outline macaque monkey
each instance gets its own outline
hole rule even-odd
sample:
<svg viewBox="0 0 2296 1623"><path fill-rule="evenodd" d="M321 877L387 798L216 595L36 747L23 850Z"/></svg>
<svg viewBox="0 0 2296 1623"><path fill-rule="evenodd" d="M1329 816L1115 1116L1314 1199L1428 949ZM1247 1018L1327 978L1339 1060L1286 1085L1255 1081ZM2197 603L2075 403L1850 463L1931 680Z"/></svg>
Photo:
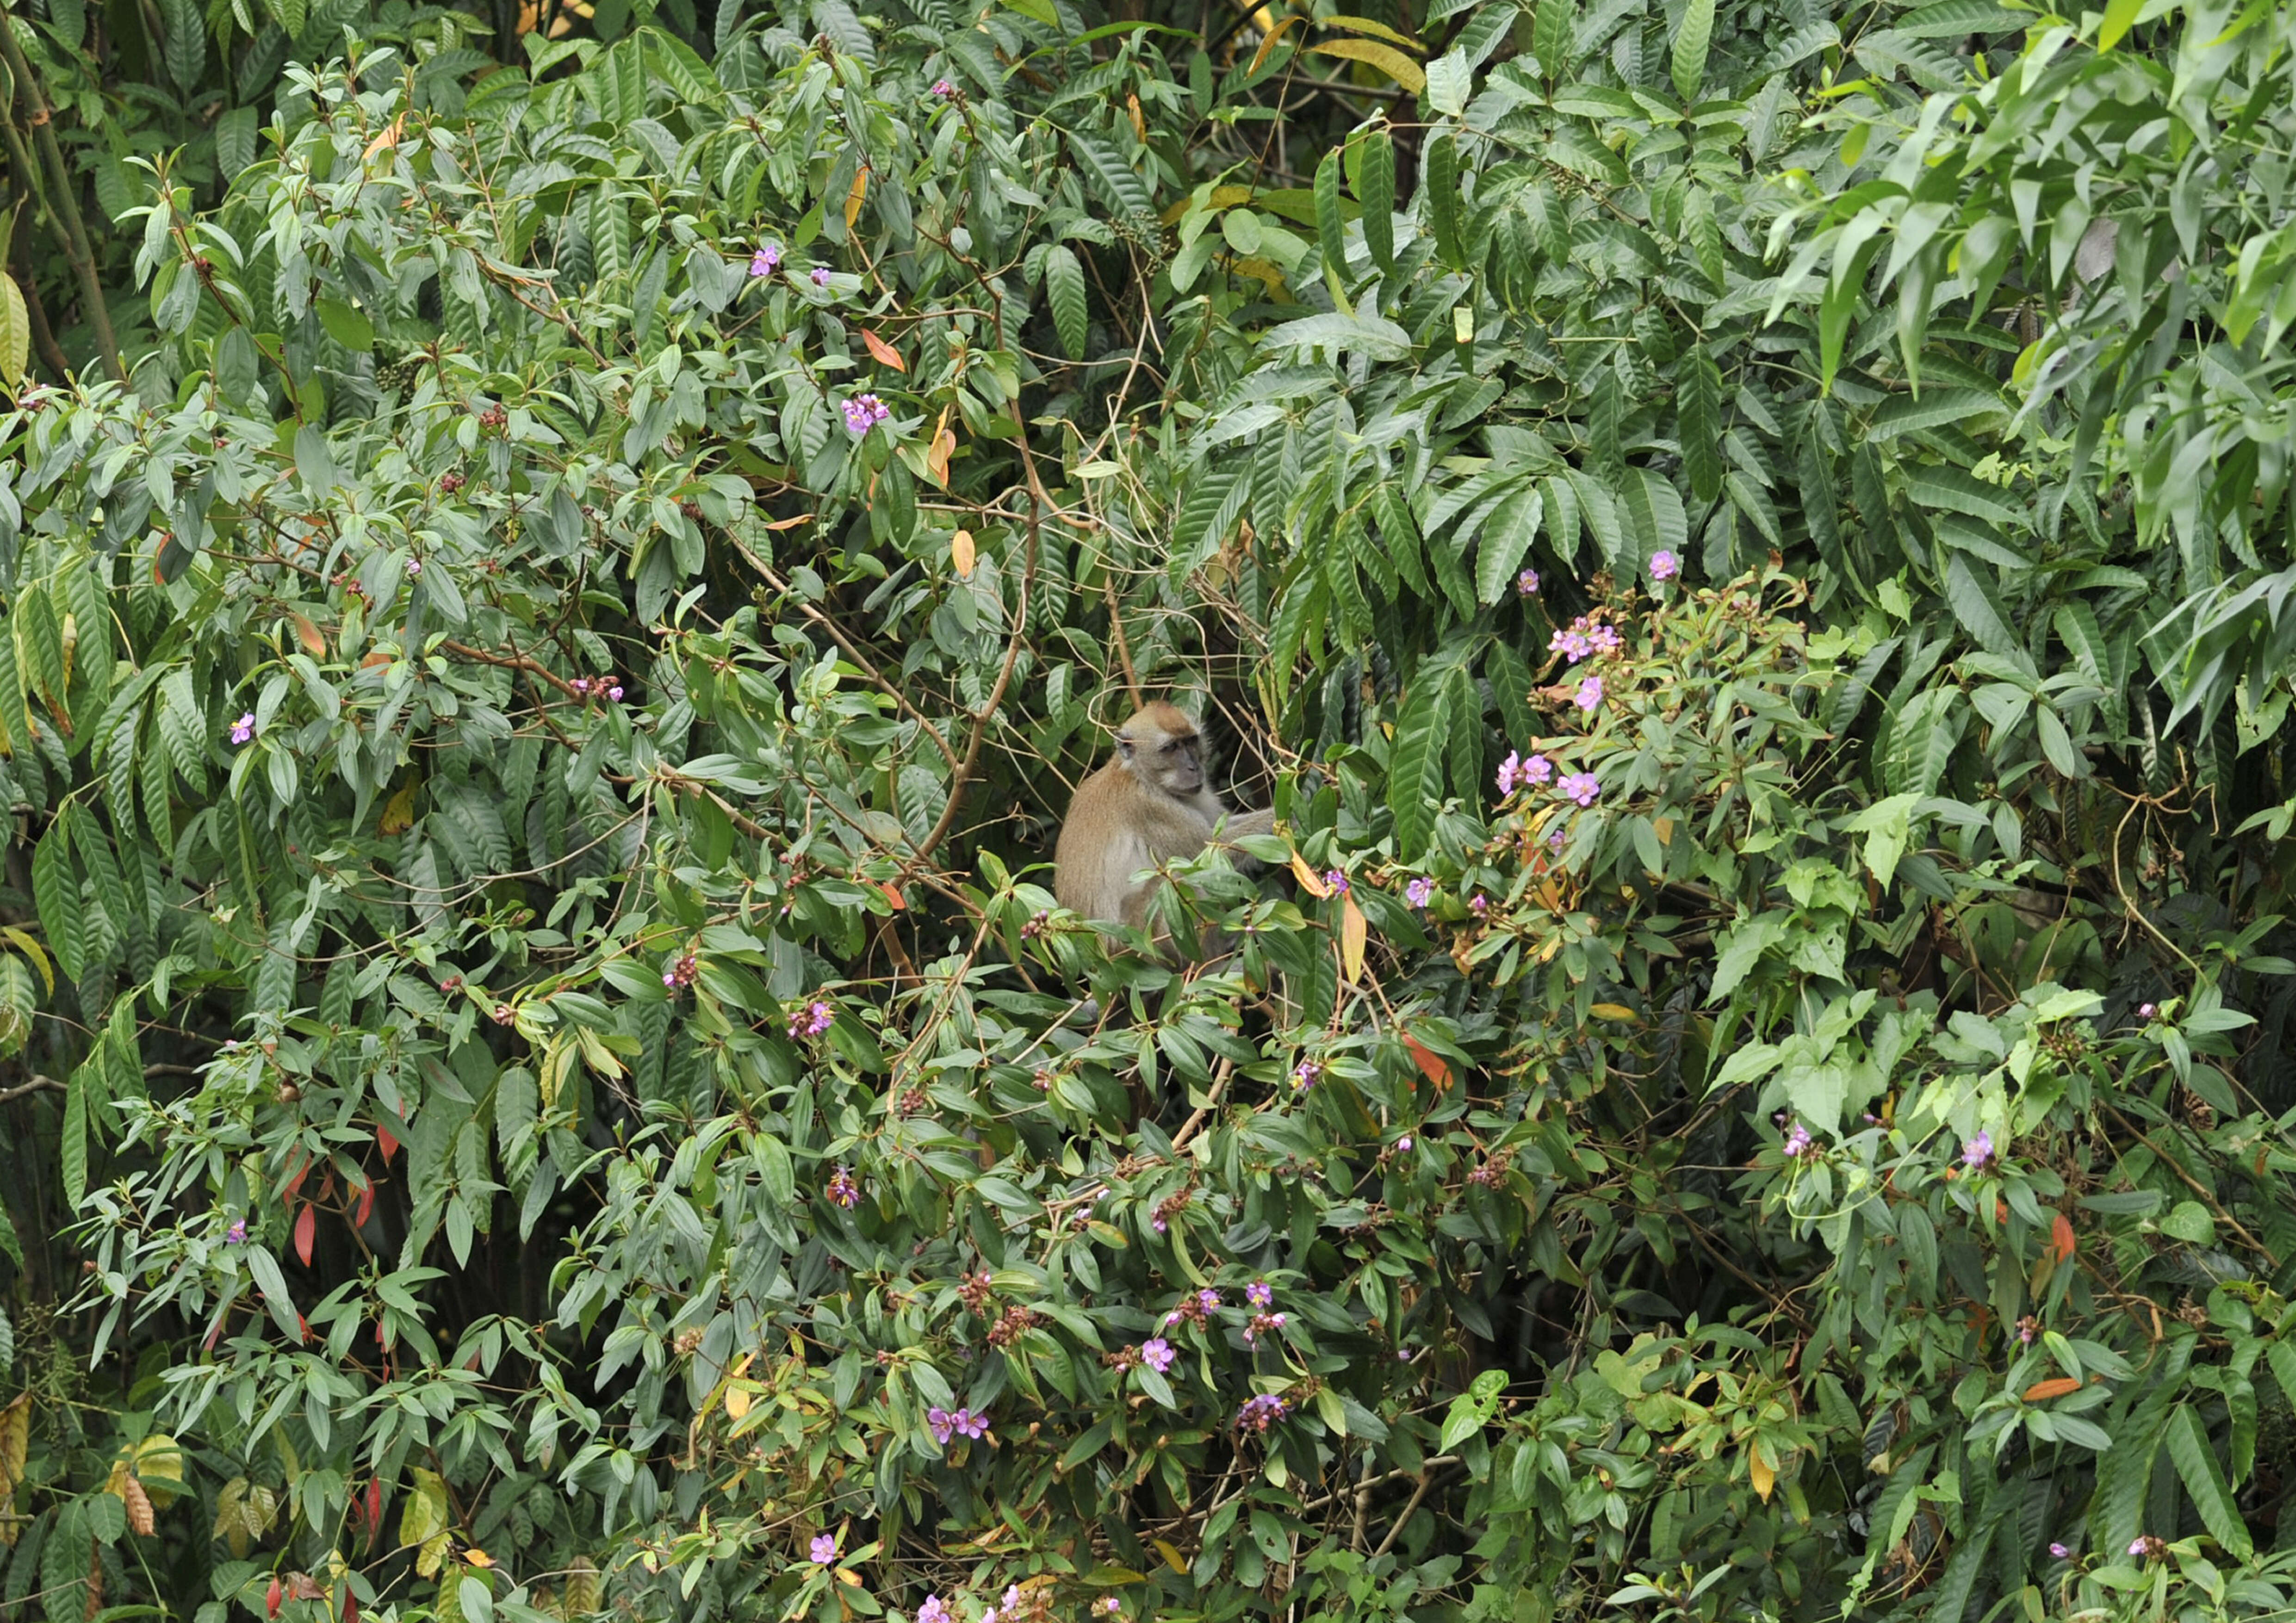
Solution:
<svg viewBox="0 0 2296 1623"><path fill-rule="evenodd" d="M1201 741L1195 723L1169 703L1155 702L1144 706L1116 732L1116 754L1078 787L1057 839L1054 894L1062 906L1092 919L1142 926L1155 883L1152 878L1136 882L1134 875L1171 861L1193 857L1215 842L1272 831L1273 811L1232 815L1205 781Z"/></svg>

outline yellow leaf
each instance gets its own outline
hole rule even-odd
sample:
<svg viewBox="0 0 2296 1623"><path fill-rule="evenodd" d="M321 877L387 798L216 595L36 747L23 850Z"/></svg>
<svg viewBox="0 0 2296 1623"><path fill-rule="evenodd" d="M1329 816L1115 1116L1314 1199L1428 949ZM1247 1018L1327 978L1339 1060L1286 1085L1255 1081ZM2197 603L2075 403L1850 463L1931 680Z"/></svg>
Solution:
<svg viewBox="0 0 2296 1623"><path fill-rule="evenodd" d="M411 1471L414 1484L403 1506L399 1533L399 1546L427 1550L435 1541L442 1551L449 1511L443 1480L437 1473L417 1466ZM435 1555L422 1576L435 1575L439 1559Z"/></svg>
<svg viewBox="0 0 2296 1623"><path fill-rule="evenodd" d="M863 1582L859 1576L849 1569L840 1568L835 1570L835 1577L840 1583L857 1587Z"/></svg>
<svg viewBox="0 0 2296 1623"><path fill-rule="evenodd" d="M1751 1482L1760 1497L1767 1503L1769 1499L1775 1486L1775 1473L1757 1447L1749 1450L1749 1471Z"/></svg>
<svg viewBox="0 0 2296 1623"><path fill-rule="evenodd" d="M441 1531L424 1542L418 1550L414 1563L418 1575L426 1578L435 1578L440 1570L449 1548L450 1540L447 1533ZM458 1595L459 1585L452 1586ZM442 1594L447 1592L447 1586L442 1586Z"/></svg>
<svg viewBox="0 0 2296 1623"><path fill-rule="evenodd" d="M4 937L29 959L38 971L49 995L53 996L55 983L53 965L48 955L39 942L20 928L12 926L0 926L0 937Z"/></svg>
<svg viewBox="0 0 2296 1623"><path fill-rule="evenodd" d="M0 274L0 379L12 390L23 381L29 358L30 333L28 307L20 290L10 275Z"/></svg>
<svg viewBox="0 0 2296 1623"><path fill-rule="evenodd" d="M898 352L889 343L873 332L865 329L862 335L865 347L876 360L898 372L906 373L906 365Z"/></svg>
<svg viewBox="0 0 2296 1623"><path fill-rule="evenodd" d="M753 1400L751 1395L744 1387L734 1386L727 1389L725 1403L727 1414L735 1421L742 1419L750 1412Z"/></svg>
<svg viewBox="0 0 2296 1623"><path fill-rule="evenodd" d="M1228 184L1213 187L1208 199L1208 207L1214 209L1229 208L1250 201L1255 195L1254 188L1247 185ZM1160 217L1160 223L1168 225L1175 225L1185 216L1193 201L1193 195L1183 197L1167 208Z"/></svg>
<svg viewBox="0 0 2296 1623"><path fill-rule="evenodd" d="M1285 284L1284 275L1280 266L1263 257L1251 256L1232 258L1228 267L1233 274L1259 280L1271 292L1281 290Z"/></svg>
<svg viewBox="0 0 2296 1623"><path fill-rule="evenodd" d="M496 1563L493 1558L475 1545L465 1550L463 1558L470 1565L484 1570L491 1570Z"/></svg>
<svg viewBox="0 0 2296 1623"><path fill-rule="evenodd" d="M1352 32L1374 35L1414 50L1423 49L1420 42L1387 25L1364 17L1335 14L1321 20L1323 26L1340 28Z"/></svg>
<svg viewBox="0 0 2296 1623"><path fill-rule="evenodd" d="M1144 113L1141 104L1136 94L1128 93L1126 99L1129 118L1135 130L1136 138L1144 144L1147 141Z"/></svg>
<svg viewBox="0 0 2296 1623"><path fill-rule="evenodd" d="M1424 91L1426 75L1419 66L1392 46L1358 40L1341 40L1318 43L1308 47L1308 51L1364 63L1374 68L1403 87L1414 93Z"/></svg>
<svg viewBox="0 0 2296 1623"><path fill-rule="evenodd" d="M366 160L372 160L381 152L395 149L403 133L404 115L402 114L373 138L365 150L364 156Z"/></svg>
<svg viewBox="0 0 2296 1623"><path fill-rule="evenodd" d="M844 218L849 231L857 220L866 195L868 170L865 168L857 170L844 206Z"/></svg>
<svg viewBox="0 0 2296 1623"><path fill-rule="evenodd" d="M974 538L969 530L961 529L953 533L950 550L952 564L961 578L969 579L977 563L977 552Z"/></svg>
<svg viewBox="0 0 2296 1623"><path fill-rule="evenodd" d="M944 407L939 414L926 453L927 470L935 483L943 488L947 488L949 463L956 445L955 435L947 426L949 408Z"/></svg>
<svg viewBox="0 0 2296 1623"><path fill-rule="evenodd" d="M1266 36L1254 56L1247 75L1258 73L1285 32L1305 20L1297 15L1286 15Z"/></svg>
<svg viewBox="0 0 2296 1623"><path fill-rule="evenodd" d="M1331 892L1321 876L1309 867L1302 856L1295 851L1291 861L1291 868L1303 889L1318 899L1326 898Z"/></svg>
<svg viewBox="0 0 2296 1623"><path fill-rule="evenodd" d="M2036 1382L2023 1391L2022 1399L2028 1402L2039 1402L2080 1390L2081 1381L2072 1377L2060 1377Z"/></svg>
<svg viewBox="0 0 2296 1623"><path fill-rule="evenodd" d="M1351 893L1343 898L1341 925L1341 943L1342 966L1348 981L1352 984L1360 980L1363 970L1367 935L1367 922Z"/></svg>
<svg viewBox="0 0 2296 1623"><path fill-rule="evenodd" d="M1635 1019L1634 1012L1627 1006L1613 1003L1599 1003L1593 1005L1591 1012L1599 1018L1606 1020L1625 1021Z"/></svg>
<svg viewBox="0 0 2296 1623"><path fill-rule="evenodd" d="M417 786L417 781L411 776L404 786L387 801L381 816L379 831L382 835L390 836L403 833L412 827L414 821L414 799Z"/></svg>
<svg viewBox="0 0 2296 1623"><path fill-rule="evenodd" d="M1188 1570L1188 1564L1176 1545L1168 1540L1159 1538L1151 1541L1154 1548L1174 1571L1185 1575Z"/></svg>

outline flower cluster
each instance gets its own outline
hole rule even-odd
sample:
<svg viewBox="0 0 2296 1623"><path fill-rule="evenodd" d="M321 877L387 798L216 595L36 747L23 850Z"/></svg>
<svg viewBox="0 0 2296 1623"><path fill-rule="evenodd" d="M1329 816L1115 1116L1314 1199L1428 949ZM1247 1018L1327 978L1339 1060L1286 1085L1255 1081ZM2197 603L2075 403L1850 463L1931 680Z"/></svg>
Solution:
<svg viewBox="0 0 2296 1623"><path fill-rule="evenodd" d="M956 94L955 88L950 81L944 78L937 80L931 88L931 94L939 98L945 100L952 99Z"/></svg>
<svg viewBox="0 0 2296 1623"><path fill-rule="evenodd" d="M595 677L574 677L569 684L570 690L578 697L602 697L618 703L623 699L624 691L621 685L610 676Z"/></svg>
<svg viewBox="0 0 2296 1623"><path fill-rule="evenodd" d="M849 1168L840 1164L834 1170L826 1186L826 1195L832 1202L849 1210L857 1206L860 1199L860 1191Z"/></svg>
<svg viewBox="0 0 2296 1623"><path fill-rule="evenodd" d="M2020 1317L2016 1326L2016 1334L2021 1344L2030 1346L2037 1340L2040 1333L2040 1327L2037 1318L2030 1314Z"/></svg>
<svg viewBox="0 0 2296 1623"><path fill-rule="evenodd" d="M1217 1290L1204 1288L1190 1296L1183 1298L1177 1306L1167 1313L1163 1321L1164 1326L1169 1328L1186 1323L1207 1324L1211 1315L1223 1306L1221 1295Z"/></svg>
<svg viewBox="0 0 2296 1623"><path fill-rule="evenodd" d="M1962 1164L1972 1171L1982 1171L1990 1167L1996 1160L1995 1149L1988 1134L1980 1131L1964 1141L1961 1157Z"/></svg>
<svg viewBox="0 0 2296 1623"><path fill-rule="evenodd" d="M1002 1597L1002 1609L991 1608L984 1612L980 1623L998 1623L1000 1616L1010 1623L1019 1616L1023 1605L1023 1598L1017 1586L1009 1586Z"/></svg>
<svg viewBox="0 0 2296 1623"><path fill-rule="evenodd" d="M2157 1536L2148 1534L2138 1537L2128 1547L2128 1555L2139 1559L2159 1559L2167 1553L2167 1543Z"/></svg>
<svg viewBox="0 0 2296 1623"><path fill-rule="evenodd" d="M1256 1346L1260 1336L1280 1331L1287 1322L1287 1316L1279 1312L1253 1314L1242 1333L1246 1344Z"/></svg>
<svg viewBox="0 0 2296 1623"><path fill-rule="evenodd" d="M1261 1394L1248 1399L1239 1411L1235 1424L1240 1430L1264 1433L1288 1413L1289 1406L1284 1398L1273 1394Z"/></svg>
<svg viewBox="0 0 2296 1623"><path fill-rule="evenodd" d="M1587 616L1575 617L1570 627L1555 630L1550 636L1549 652L1562 653L1570 663L1576 664L1593 657L1606 657L1618 653L1624 646L1624 638L1612 626Z"/></svg>
<svg viewBox="0 0 2296 1623"><path fill-rule="evenodd" d="M1022 1305L1015 1305L1006 1308L988 1333L987 1339L991 1345L1001 1348L1008 1346L1028 1330L1039 1322L1039 1316L1033 1309Z"/></svg>
<svg viewBox="0 0 2296 1623"><path fill-rule="evenodd" d="M985 1269L977 1274L966 1275L959 1283L958 1295L968 1310L981 1316L986 1316L993 1288L993 1275Z"/></svg>
<svg viewBox="0 0 2296 1623"><path fill-rule="evenodd" d="M945 1447L956 1436L977 1439L986 1435L987 1416L963 1406L952 1412L936 1406L927 1411L928 1424L938 1443Z"/></svg>
<svg viewBox="0 0 2296 1623"><path fill-rule="evenodd" d="M827 1030L833 1022L833 1010L825 1001L814 1000L805 1010L791 1014L787 1026L788 1035L793 1038L816 1037Z"/></svg>
<svg viewBox="0 0 2296 1623"><path fill-rule="evenodd" d="M674 990L682 989L693 984L698 977L698 960L696 955L688 953L674 960L661 976L662 985Z"/></svg>
<svg viewBox="0 0 2296 1623"><path fill-rule="evenodd" d="M1469 1171L1467 1177L1468 1183L1486 1187L1495 1187L1503 1178L1511 1164L1513 1152L1504 1149L1491 1154L1482 1164Z"/></svg>
<svg viewBox="0 0 2296 1623"><path fill-rule="evenodd" d="M1160 1234L1168 1232L1170 1218L1191 1204L1193 1190L1185 1188L1159 1203L1152 1217L1152 1226L1154 1232Z"/></svg>
<svg viewBox="0 0 2296 1623"><path fill-rule="evenodd" d="M889 407L874 393L865 393L848 399L841 407L848 430L857 436L866 435L875 424L887 421L891 414Z"/></svg>
<svg viewBox="0 0 2296 1623"><path fill-rule="evenodd" d="M1519 787L1544 786L1554 777L1554 766L1544 755L1533 754L1526 760L1512 750L1498 769L1496 782L1501 797L1511 794Z"/></svg>
<svg viewBox="0 0 2296 1623"><path fill-rule="evenodd" d="M1783 1144L1783 1152L1788 1159L1798 1160L1812 1152L1813 1140L1805 1126L1796 1121Z"/></svg>

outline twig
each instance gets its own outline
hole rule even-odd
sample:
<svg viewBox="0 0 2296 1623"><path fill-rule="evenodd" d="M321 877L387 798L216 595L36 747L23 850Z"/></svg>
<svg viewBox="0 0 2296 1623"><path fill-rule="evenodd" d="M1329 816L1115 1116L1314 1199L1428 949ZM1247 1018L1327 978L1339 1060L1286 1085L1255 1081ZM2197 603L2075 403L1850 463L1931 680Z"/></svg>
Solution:
<svg viewBox="0 0 2296 1623"><path fill-rule="evenodd" d="M78 206L73 178L53 129L53 114L43 86L23 53L14 31L15 19L4 0L0 0L0 57L14 81L16 94L27 104L27 119L48 177L48 194L44 200L62 230L66 254L79 282L88 323L107 368L116 382L127 381L82 217ZM27 168L23 178L28 186L33 183L33 172ZM6 109L12 135L14 108ZM11 139L12 155L19 142Z"/></svg>
<svg viewBox="0 0 2296 1623"><path fill-rule="evenodd" d="M66 1091L64 1084L48 1077L35 1075L28 1081L16 1086L0 1091L0 1104L4 1104L20 1097L42 1091Z"/></svg>

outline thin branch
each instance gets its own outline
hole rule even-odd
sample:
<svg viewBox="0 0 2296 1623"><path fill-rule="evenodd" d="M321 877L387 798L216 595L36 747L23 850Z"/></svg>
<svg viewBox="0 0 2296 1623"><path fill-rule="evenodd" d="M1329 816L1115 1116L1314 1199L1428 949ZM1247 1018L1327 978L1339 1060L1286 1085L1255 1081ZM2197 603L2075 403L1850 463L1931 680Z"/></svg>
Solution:
<svg viewBox="0 0 2296 1623"><path fill-rule="evenodd" d="M102 356L114 381L124 383L127 379L85 225L78 205L74 180L53 131L52 111L43 85L25 56L15 33L15 19L4 0L0 0L0 57L14 81L16 95L26 104L28 124L47 174L48 192L44 200L60 227L67 256L79 282L87 320ZM27 168L22 179L28 187L35 183L35 172ZM12 136L14 106L6 110ZM11 139L12 158L21 143Z"/></svg>

